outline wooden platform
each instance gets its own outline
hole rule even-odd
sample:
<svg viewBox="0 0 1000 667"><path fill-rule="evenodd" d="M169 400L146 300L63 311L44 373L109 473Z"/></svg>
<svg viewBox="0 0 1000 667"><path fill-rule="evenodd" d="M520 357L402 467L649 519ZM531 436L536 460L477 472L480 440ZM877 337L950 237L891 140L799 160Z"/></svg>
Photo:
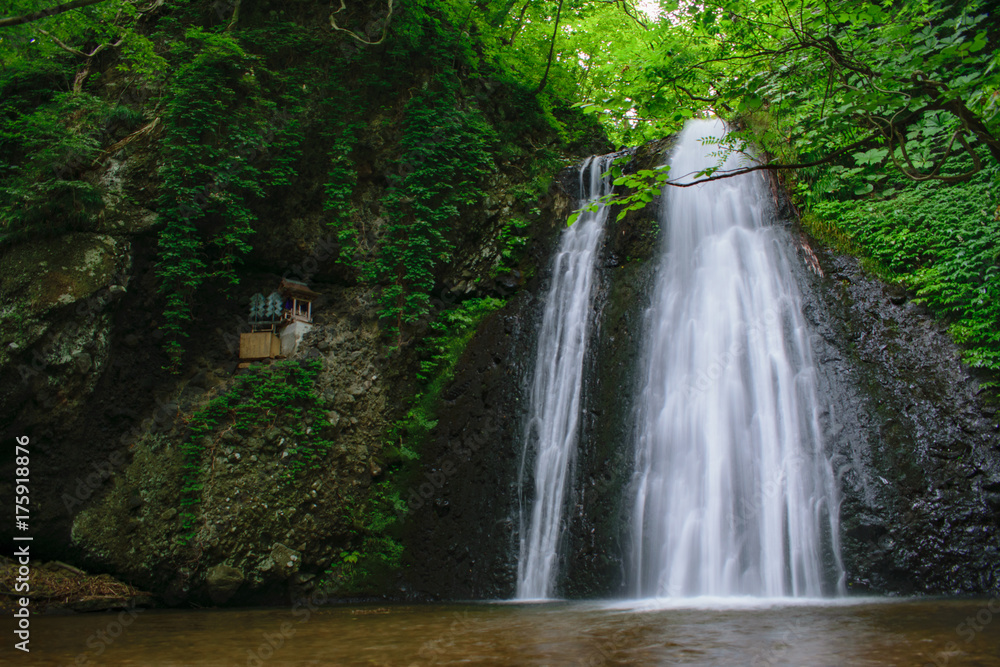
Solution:
<svg viewBox="0 0 1000 667"><path fill-rule="evenodd" d="M277 357L280 353L281 349L280 338L271 332L256 332L254 333L245 333L240 335L240 345L239 358L242 360L249 360L271 358Z"/></svg>

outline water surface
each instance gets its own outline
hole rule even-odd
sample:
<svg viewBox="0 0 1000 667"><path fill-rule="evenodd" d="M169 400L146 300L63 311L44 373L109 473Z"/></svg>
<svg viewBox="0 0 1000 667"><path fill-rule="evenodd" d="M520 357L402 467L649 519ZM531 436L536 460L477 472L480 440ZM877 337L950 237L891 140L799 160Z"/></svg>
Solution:
<svg viewBox="0 0 1000 667"><path fill-rule="evenodd" d="M1000 665L1000 600L898 600L772 603L758 599L701 600L679 602L646 600L611 603L553 602L534 604L504 603L362 606L259 610L141 611L127 628L121 628L118 614L34 618L30 659L12 650L9 640L4 647L2 664L63 665L73 664L169 666L190 665L751 665L827 666L858 665Z"/></svg>

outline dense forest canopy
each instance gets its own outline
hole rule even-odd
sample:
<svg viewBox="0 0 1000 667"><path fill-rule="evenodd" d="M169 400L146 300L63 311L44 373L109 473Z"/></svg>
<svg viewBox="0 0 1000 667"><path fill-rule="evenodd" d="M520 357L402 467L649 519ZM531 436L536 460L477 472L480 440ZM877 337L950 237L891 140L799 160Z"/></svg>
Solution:
<svg viewBox="0 0 1000 667"><path fill-rule="evenodd" d="M600 122L615 145L633 145L677 131L689 117L717 114L734 127L719 149L750 154L748 169L780 170L816 234L866 258L874 270L913 289L950 321L972 364L1000 370L1000 240L996 185L1000 153L1000 21L987 1L891 0L880 2L805 0L476 0L296 3L296 7L249 1L80 0L64 3L20 1L0 24L0 149L0 222L8 242L50 226L57 206L62 225L83 225L102 210L101 194L86 173L123 145L162 125L161 274L169 303L166 328L171 337L182 336L193 290L208 278L236 283L236 267L249 248L259 199L302 173L296 157L312 117L326 117L323 140L330 149L324 205L344 244L343 257L360 279L384 286L385 313L393 331L424 316L435 265L447 260L453 244L448 229L507 148L527 134L499 136L487 110L468 104L458 80L497 80L531 97L541 119L569 143L579 136L583 114ZM441 167L402 174L386 203L396 216L377 251L369 249L341 214L350 208L354 142L372 101L403 80L398 70L405 58L419 58L434 75L406 104L405 162ZM639 207L679 175L652 174L621 178L635 191L625 204ZM272 160L247 159L262 138L289 148ZM220 168L226 175L226 196L200 192ZM699 179L730 176L710 168ZM322 63L306 58L322 50Z"/></svg>

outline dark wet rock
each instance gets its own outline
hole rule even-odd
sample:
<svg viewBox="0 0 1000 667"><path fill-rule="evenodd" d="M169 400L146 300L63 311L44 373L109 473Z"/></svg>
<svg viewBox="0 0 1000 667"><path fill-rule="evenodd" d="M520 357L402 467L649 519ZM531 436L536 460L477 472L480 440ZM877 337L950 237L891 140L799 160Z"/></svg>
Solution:
<svg viewBox="0 0 1000 667"><path fill-rule="evenodd" d="M841 540L848 590L858 592L910 594L991 594L1000 589L1000 533L991 484L1000 470L996 422L976 376L959 361L959 351L941 324L923 308L913 303L899 287L888 286L864 272L858 261L812 245L825 278L800 267L807 315L818 334L814 339L821 395L828 408L821 416L828 450L841 483ZM800 248L809 243L802 236Z"/></svg>
<svg viewBox="0 0 1000 667"><path fill-rule="evenodd" d="M533 340L533 296L523 291L505 308L487 318L463 354L452 382L445 388L438 423L422 450L422 466L402 495L405 503L406 587L411 596L427 598L504 598L513 595L516 575L516 554L513 528L517 520L517 470L521 441L521 408L524 404L523 382Z"/></svg>
<svg viewBox="0 0 1000 667"><path fill-rule="evenodd" d="M207 389L208 377L206 372L203 370L197 373L189 380L188 384L190 387L194 387L202 389Z"/></svg>
<svg viewBox="0 0 1000 667"><path fill-rule="evenodd" d="M244 575L240 570L225 564L218 564L207 572L206 583L208 595L215 604L222 604L228 601L237 591L244 582Z"/></svg>
<svg viewBox="0 0 1000 667"><path fill-rule="evenodd" d="M281 543L275 543L270 552L269 557L272 564L271 571L281 578L288 578L297 572L302 564L302 557L301 553L288 547Z"/></svg>

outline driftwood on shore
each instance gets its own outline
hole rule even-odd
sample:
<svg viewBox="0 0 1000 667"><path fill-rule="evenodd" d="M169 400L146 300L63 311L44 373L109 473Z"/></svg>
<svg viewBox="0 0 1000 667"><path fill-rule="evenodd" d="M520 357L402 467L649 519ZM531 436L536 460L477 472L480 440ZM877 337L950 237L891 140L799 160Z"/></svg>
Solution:
<svg viewBox="0 0 1000 667"><path fill-rule="evenodd" d="M137 605L148 606L152 601L152 596L106 574L91 575L71 565L56 560L31 567L27 582L18 582L19 572L18 564L11 559L0 557L0 609L6 612L14 609L20 597L28 597L31 601L29 608L33 611L52 611L60 609L74 611L98 611ZM28 590L19 590L17 583L28 583Z"/></svg>

